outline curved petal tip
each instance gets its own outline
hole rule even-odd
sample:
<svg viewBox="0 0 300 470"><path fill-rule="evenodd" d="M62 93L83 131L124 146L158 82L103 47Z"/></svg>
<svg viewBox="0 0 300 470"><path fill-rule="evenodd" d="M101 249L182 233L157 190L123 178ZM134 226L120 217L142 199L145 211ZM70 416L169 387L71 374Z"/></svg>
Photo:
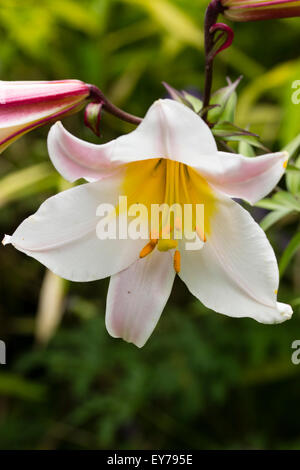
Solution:
<svg viewBox="0 0 300 470"><path fill-rule="evenodd" d="M4 245L4 246L11 243L11 239L12 237L8 235L5 235L2 241L2 245Z"/></svg>
<svg viewBox="0 0 300 470"><path fill-rule="evenodd" d="M279 315L278 316L276 323L281 323L287 320L291 319L292 315L293 315L293 311L290 305L278 302L277 303L277 307Z"/></svg>

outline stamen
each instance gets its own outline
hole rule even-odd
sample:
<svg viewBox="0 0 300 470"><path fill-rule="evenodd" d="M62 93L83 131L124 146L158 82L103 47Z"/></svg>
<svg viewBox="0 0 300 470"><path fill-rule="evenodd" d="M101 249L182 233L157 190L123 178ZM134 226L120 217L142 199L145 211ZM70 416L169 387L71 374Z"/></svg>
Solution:
<svg viewBox="0 0 300 470"><path fill-rule="evenodd" d="M200 239L205 243L207 241L206 236L202 228L197 226L196 227L196 231Z"/></svg>
<svg viewBox="0 0 300 470"><path fill-rule="evenodd" d="M182 224L181 219L180 217L176 217L175 220L174 225L176 230L180 231L181 229L182 231Z"/></svg>
<svg viewBox="0 0 300 470"><path fill-rule="evenodd" d="M176 250L174 254L174 258L173 263L175 272L178 274L180 272L181 266L181 258L180 251Z"/></svg>
<svg viewBox="0 0 300 470"><path fill-rule="evenodd" d="M159 232L156 230L151 230L150 235L150 239L152 242L156 244L159 238Z"/></svg>
<svg viewBox="0 0 300 470"><path fill-rule="evenodd" d="M141 257L139 258L143 258L150 254L154 249L157 243L151 240L141 251L139 256Z"/></svg>
<svg viewBox="0 0 300 470"><path fill-rule="evenodd" d="M161 236L164 240L164 238L168 239L171 232L171 227L170 225L166 225L162 230L161 232Z"/></svg>

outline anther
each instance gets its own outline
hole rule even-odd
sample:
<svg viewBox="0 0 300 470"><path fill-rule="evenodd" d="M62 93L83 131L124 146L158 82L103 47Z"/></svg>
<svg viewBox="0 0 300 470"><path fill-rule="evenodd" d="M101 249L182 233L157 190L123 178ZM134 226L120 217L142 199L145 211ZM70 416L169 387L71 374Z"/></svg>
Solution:
<svg viewBox="0 0 300 470"><path fill-rule="evenodd" d="M141 251L139 256L141 257L139 258L143 258L150 254L154 249L156 245L156 243L153 243L151 240Z"/></svg>
<svg viewBox="0 0 300 470"><path fill-rule="evenodd" d="M179 251L177 249L174 254L173 264L175 272L178 274L180 272L181 266L181 256Z"/></svg>

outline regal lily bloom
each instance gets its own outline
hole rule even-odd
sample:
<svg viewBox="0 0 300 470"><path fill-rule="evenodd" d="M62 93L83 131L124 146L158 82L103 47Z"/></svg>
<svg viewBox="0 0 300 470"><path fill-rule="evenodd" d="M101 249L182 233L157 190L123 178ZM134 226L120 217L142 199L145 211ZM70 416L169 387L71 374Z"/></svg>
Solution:
<svg viewBox="0 0 300 470"><path fill-rule="evenodd" d="M225 9L223 13L227 18L233 21L252 21L272 19L281 18L296 17L300 16L300 1L290 0L219 0Z"/></svg>
<svg viewBox="0 0 300 470"><path fill-rule="evenodd" d="M62 80L60 81L19 81L13 82L0 81L0 153L17 139L26 133L49 122L78 111L84 103L85 99L89 96L90 90L88 85L78 80Z"/></svg>
<svg viewBox="0 0 300 470"><path fill-rule="evenodd" d="M83 177L87 182L54 196L44 202L36 213L22 223L11 237L5 236L3 244L11 243L19 250L38 260L59 276L74 281L91 281L111 276L106 307L106 326L112 337L120 337L140 347L144 345L155 327L170 295L175 276L179 275L190 291L208 308L233 317L250 317L262 323L281 323L292 316L291 306L276 301L279 278L276 258L264 232L245 209L231 198L241 198L253 203L266 196L282 176L288 156L286 152L268 154L255 158L219 151L210 129L199 116L183 104L167 99L156 101L150 108L141 124L132 132L102 145L87 143L75 137L65 130L61 123L57 123L51 128L48 139L48 147L51 160L63 177L72 182ZM129 202L139 202L148 206L153 203L204 204L205 214L205 231L202 235L202 248L196 251L187 250L185 240L162 239L160 232L155 238L149 233L149 239L99 239L96 234L97 208L101 202L117 206L120 195L127 196Z"/></svg>

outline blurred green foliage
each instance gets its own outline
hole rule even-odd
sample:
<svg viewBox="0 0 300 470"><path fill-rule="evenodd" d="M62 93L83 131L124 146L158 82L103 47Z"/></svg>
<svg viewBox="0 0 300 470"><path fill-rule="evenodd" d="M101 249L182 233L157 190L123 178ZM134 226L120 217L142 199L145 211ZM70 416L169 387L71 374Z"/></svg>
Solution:
<svg viewBox="0 0 300 470"><path fill-rule="evenodd" d="M264 227L281 262L282 280L279 296L281 300L292 302L296 313L291 321L277 326L260 325L249 319L234 320L207 310L190 295L179 279L175 284L172 297L155 332L143 350L111 338L105 330L104 317L107 281L84 284L64 284L46 275L43 267L10 247L1 249L0 337L7 342L7 365L0 366L0 449L179 448L300 448L299 419L300 366L291 364L292 342L300 337L299 174L291 170L274 195L251 210L258 221L263 218ZM98 85L114 103L141 117L156 98L166 94L160 82L165 81L178 89L203 89L203 48L202 25L207 2L203 0L8 0L0 3L0 80L28 80L76 78ZM300 79L299 36L300 19L234 25L235 37L234 46L216 59L214 89L225 86L227 75L234 81L242 73L244 77L238 88L237 124L259 134L264 144L275 151L288 145L300 132L299 105L292 104L291 97L293 80ZM47 129L40 129L18 141L0 156L0 225L2 233L10 233L50 195L67 186L55 172L48 160L46 145ZM105 115L102 122L102 142L132 129L130 125ZM45 294L48 300L48 313L55 317L50 327L54 330L63 313L61 326L47 345L41 346L37 341L46 339L39 322L45 315ZM82 124L82 114L65 119L66 127L80 137L95 142L99 140ZM292 165L299 166L299 145L294 145ZM253 151L243 142L242 149L252 155Z"/></svg>

